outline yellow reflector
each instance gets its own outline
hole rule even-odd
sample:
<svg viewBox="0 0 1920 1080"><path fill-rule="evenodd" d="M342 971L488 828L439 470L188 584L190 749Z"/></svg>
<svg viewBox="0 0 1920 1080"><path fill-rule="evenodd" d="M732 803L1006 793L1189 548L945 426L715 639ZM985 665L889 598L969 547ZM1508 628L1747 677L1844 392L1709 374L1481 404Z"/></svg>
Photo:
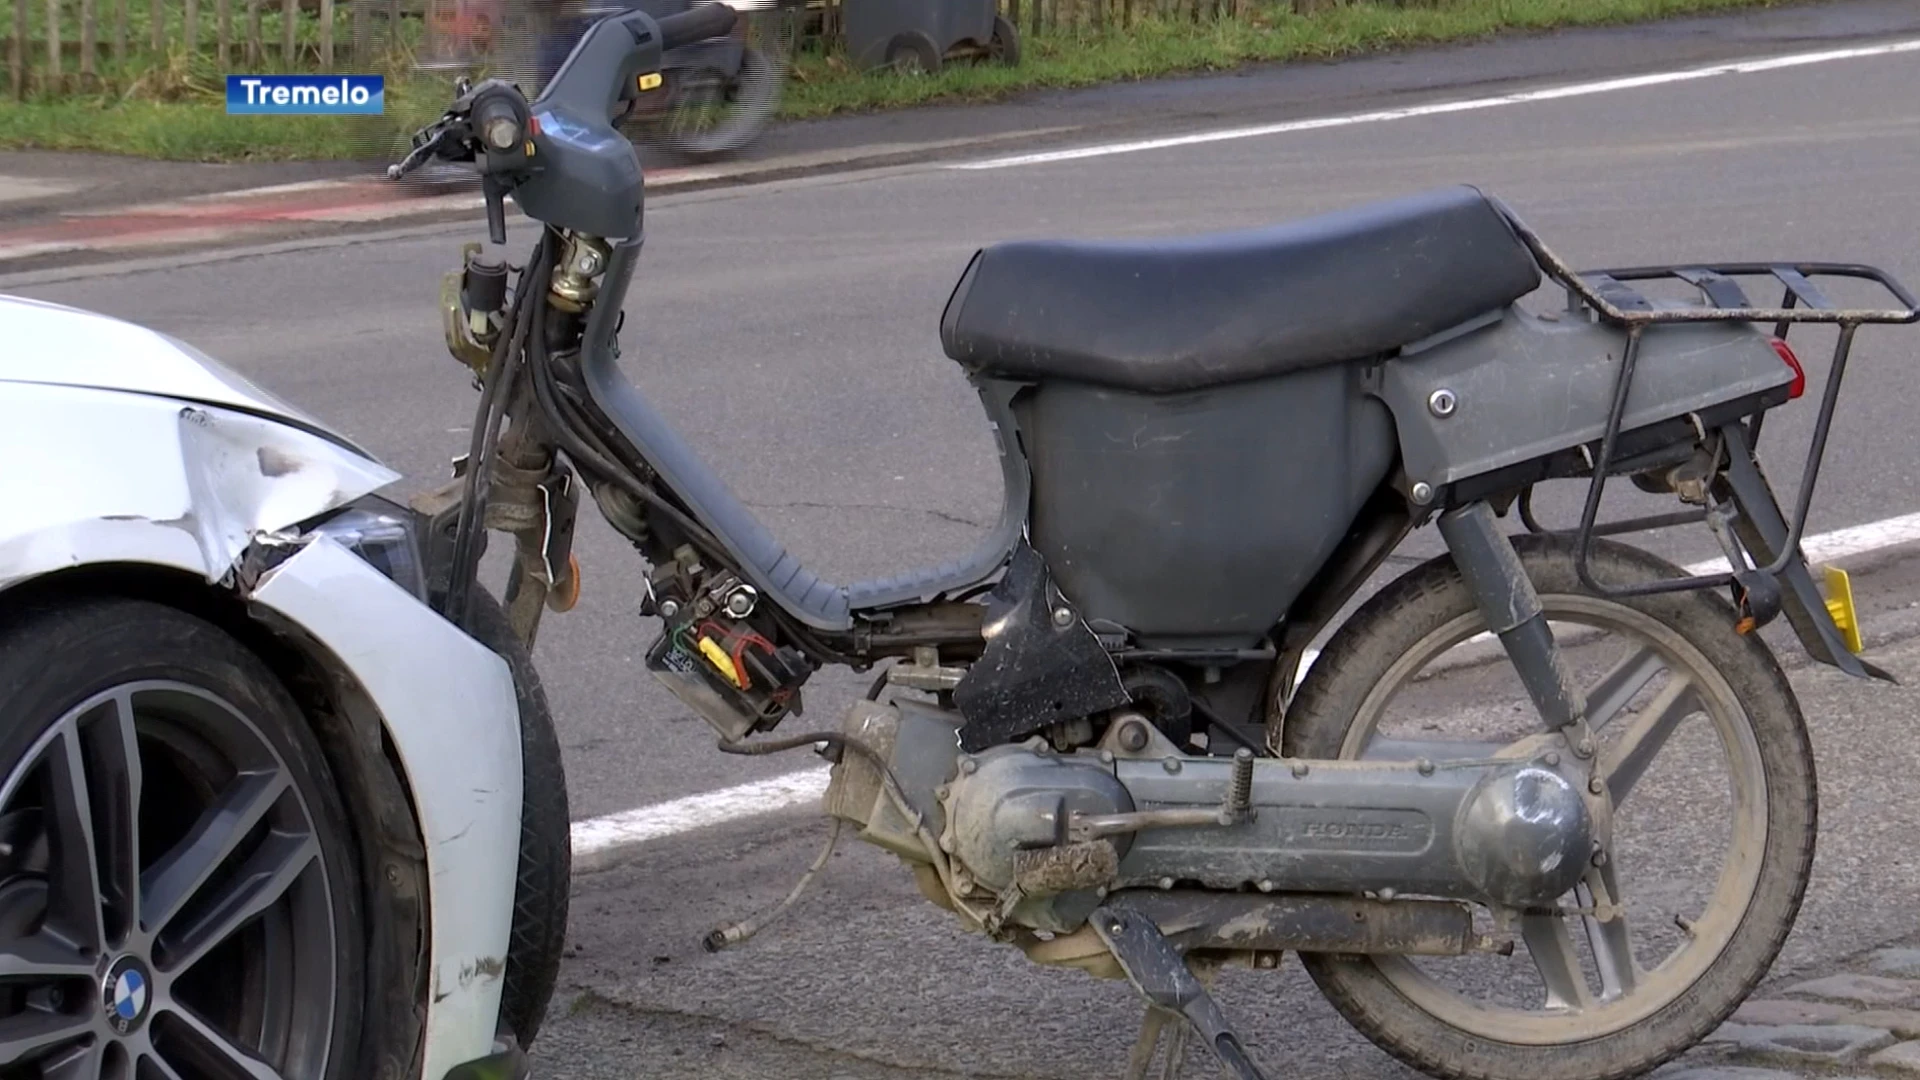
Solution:
<svg viewBox="0 0 1920 1080"><path fill-rule="evenodd" d="M662 85L663 77L660 73L643 73L637 76L637 88L641 91L647 91L655 89Z"/></svg>
<svg viewBox="0 0 1920 1080"><path fill-rule="evenodd" d="M1855 654L1862 652L1864 647L1849 575L1839 567L1825 567L1824 571L1827 611L1842 634L1847 648Z"/></svg>

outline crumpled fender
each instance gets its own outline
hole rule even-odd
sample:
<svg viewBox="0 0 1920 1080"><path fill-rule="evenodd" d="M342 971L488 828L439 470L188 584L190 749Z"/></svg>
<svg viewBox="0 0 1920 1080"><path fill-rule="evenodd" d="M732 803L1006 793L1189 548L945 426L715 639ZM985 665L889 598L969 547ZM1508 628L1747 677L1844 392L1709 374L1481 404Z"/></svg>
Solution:
<svg viewBox="0 0 1920 1080"><path fill-rule="evenodd" d="M252 600L293 621L332 651L331 667L347 671L377 705L410 783L427 851L432 950L423 1078L438 1080L457 1065L494 1050L517 878L522 787L518 702L508 664L346 549L323 536L266 572L251 593Z"/></svg>

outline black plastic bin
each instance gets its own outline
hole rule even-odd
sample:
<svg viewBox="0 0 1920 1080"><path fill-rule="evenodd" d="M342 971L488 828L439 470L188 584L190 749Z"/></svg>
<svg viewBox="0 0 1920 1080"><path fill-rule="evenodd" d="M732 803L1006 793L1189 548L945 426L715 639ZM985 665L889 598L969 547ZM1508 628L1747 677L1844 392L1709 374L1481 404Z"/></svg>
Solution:
<svg viewBox="0 0 1920 1080"><path fill-rule="evenodd" d="M925 72L937 71L956 48L968 48L1007 64L1018 64L1019 36L1010 22L997 13L997 0L841 0L842 26L848 53L857 67L869 70L889 66Z"/></svg>

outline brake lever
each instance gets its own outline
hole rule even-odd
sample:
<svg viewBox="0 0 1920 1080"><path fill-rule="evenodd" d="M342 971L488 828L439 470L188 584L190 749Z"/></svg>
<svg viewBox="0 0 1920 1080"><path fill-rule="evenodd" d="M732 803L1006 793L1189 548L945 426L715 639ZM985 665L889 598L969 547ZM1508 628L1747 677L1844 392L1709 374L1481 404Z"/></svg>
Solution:
<svg viewBox="0 0 1920 1080"><path fill-rule="evenodd" d="M445 151L463 149L467 132L464 125L465 117L451 112L435 124L416 135L414 148L401 162L388 167L385 174L389 180L398 180L436 156L448 160L462 160Z"/></svg>
<svg viewBox="0 0 1920 1080"><path fill-rule="evenodd" d="M431 156L432 142L417 147L401 162L389 165L386 171L386 178L391 181L396 181L416 169Z"/></svg>

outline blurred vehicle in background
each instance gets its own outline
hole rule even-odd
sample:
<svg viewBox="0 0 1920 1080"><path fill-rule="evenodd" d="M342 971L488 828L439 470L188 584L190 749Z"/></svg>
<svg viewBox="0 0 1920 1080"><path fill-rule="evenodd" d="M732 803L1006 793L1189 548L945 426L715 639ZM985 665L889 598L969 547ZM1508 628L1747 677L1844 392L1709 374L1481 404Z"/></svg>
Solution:
<svg viewBox="0 0 1920 1080"><path fill-rule="evenodd" d="M749 40L755 19L742 18L731 35L666 51L660 86L652 93L639 95L621 127L644 142L692 158L708 158L733 153L750 144L764 130L778 106L784 80L785 52L791 49L791 34L778 36L784 54L775 58ZM558 12L574 9L550 25L540 47L538 73L543 87L591 23L606 16L637 9L657 18L683 13L695 6L695 0L621 0L588 6L575 0L562 0ZM739 11L764 13L777 23L801 8L800 2L782 4L775 0L724 0Z"/></svg>
<svg viewBox="0 0 1920 1080"><path fill-rule="evenodd" d="M638 142L685 157L703 159L737 152L752 143L765 129L777 108L806 0L710 0L725 3L744 14L732 36L668 51L660 85L637 100L619 126ZM430 0L419 70L477 77L482 72L516 83L531 98L541 91L590 24L609 15L638 8L657 18L683 12L706 0L612 0L606 3L577 0Z"/></svg>

